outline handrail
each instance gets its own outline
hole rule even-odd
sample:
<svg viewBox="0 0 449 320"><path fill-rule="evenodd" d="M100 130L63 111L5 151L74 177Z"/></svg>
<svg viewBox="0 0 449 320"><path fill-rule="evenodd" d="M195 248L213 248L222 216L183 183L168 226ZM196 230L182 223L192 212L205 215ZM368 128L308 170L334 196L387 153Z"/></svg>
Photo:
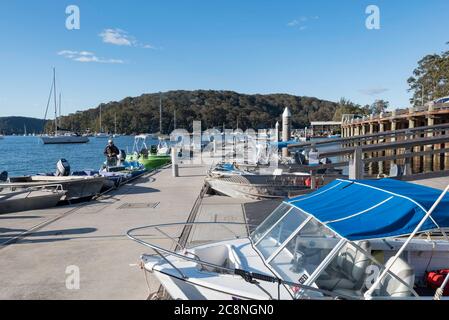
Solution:
<svg viewBox="0 0 449 320"><path fill-rule="evenodd" d="M340 143L342 144L354 142L360 142L360 140L365 142L374 140L378 139L382 137L387 137L391 136L395 137L411 135L418 135L428 133L429 131L433 133L441 131L446 131L449 127L448 122L443 124L438 124L431 126L425 126L413 128L402 129L385 131L381 132L367 134L341 138L327 139L320 141L316 141L302 142L288 145L287 148L309 147L313 145L317 146L320 145Z"/></svg>
<svg viewBox="0 0 449 320"><path fill-rule="evenodd" d="M157 228L174 226L204 224L202 225L216 224L239 225L247 225L246 223L232 222L186 222L182 223L171 223L145 226L131 229L126 232L127 237L136 242L152 249L166 262L171 266L180 274L183 279L188 278L166 257L162 253L201 265L220 270L234 275L241 276L246 281L250 283L256 284L255 280L259 280L267 282L282 284L316 292L333 297L346 299L357 300L358 298L342 294L337 294L333 292L281 279L275 276L238 269L233 269L208 262L188 257L178 253L144 241L132 235L136 231L151 228Z"/></svg>

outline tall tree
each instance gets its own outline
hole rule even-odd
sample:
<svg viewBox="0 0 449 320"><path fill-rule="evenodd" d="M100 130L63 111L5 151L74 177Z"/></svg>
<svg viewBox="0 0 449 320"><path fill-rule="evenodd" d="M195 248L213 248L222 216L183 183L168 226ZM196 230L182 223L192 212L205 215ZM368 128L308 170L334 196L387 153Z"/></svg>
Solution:
<svg viewBox="0 0 449 320"><path fill-rule="evenodd" d="M373 114L379 114L385 112L389 106L389 102L381 99L380 100L376 100L369 108L370 113Z"/></svg>
<svg viewBox="0 0 449 320"><path fill-rule="evenodd" d="M348 114L351 115L360 116L367 115L369 112L368 108L362 107L358 104L356 104L349 100L345 98L341 98L338 103L338 105L333 117L334 122L335 121L341 121L343 116Z"/></svg>
<svg viewBox="0 0 449 320"><path fill-rule="evenodd" d="M409 91L413 92L413 96L410 100L414 106L422 105L435 99L449 95L449 50L440 54L431 54L424 57L418 63L418 67L413 72L413 76L408 79Z"/></svg>

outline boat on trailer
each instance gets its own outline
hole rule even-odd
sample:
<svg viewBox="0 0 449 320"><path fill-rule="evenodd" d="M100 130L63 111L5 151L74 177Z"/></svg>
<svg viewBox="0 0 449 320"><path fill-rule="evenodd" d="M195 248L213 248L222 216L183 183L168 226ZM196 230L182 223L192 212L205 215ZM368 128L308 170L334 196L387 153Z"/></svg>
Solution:
<svg viewBox="0 0 449 320"><path fill-rule="evenodd" d="M429 271L449 268L449 240L446 232L449 227L449 186L443 191L391 179L373 180L350 180L338 179L314 193L286 200L276 209L248 236L186 247L162 230L183 224L155 225L133 229L127 233L130 238L152 249L157 254L140 256L145 270L153 273L173 299L257 299L418 299L448 299L441 294L449 281L448 275L436 293L429 289L426 276ZM169 250L136 237L135 233L149 228L153 229L168 237L177 245L177 250ZM192 229L195 225L208 224L207 228L217 225L229 228L238 223L222 222L184 223Z"/></svg>

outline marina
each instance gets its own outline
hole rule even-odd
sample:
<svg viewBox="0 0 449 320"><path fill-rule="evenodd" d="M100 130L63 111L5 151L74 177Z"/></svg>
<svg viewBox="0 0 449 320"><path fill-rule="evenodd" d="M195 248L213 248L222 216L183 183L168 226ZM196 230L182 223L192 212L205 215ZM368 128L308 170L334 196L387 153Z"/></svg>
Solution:
<svg viewBox="0 0 449 320"><path fill-rule="evenodd" d="M287 235L267 254L264 250L250 253L248 243L259 244L261 234L272 228L266 223L283 224L278 212L284 206L304 202L310 197L319 199L309 204L321 203L323 208L330 208L332 203L338 203L346 208L342 201L353 196L366 208L373 207L371 195L365 198L355 195L349 186L354 182L343 176L328 176L328 185L308 184L306 193L298 194L288 193L280 197L241 197L234 195L227 196L214 192L207 179L211 177L211 172L223 174L224 169L231 170L233 177L243 177L236 167L225 166L215 170L205 164L195 164L183 161L179 154L171 152L173 163L141 174L130 181L96 196L90 201L52 208L1 214L0 255L0 269L15 269L17 277L0 276L3 287L0 299L194 299L358 299L365 297L363 292L353 286L336 287L316 271L323 270L332 261L331 256L324 259L327 254L339 254L339 250L357 250L361 239L351 242L352 238L338 229L324 244L326 254L320 253L326 264L322 265L313 257L316 270L311 269L304 274L286 275L290 272L277 270L270 262L275 260L282 248L290 248L289 243L302 223L286 222L292 235ZM404 185L393 185L396 191L411 188L410 196L416 195L413 185L432 186L429 207L447 185L447 179L442 172L408 177L406 182L391 180ZM418 295L414 288L404 289L403 279L393 286L402 293L389 292L390 298L414 298L433 299L434 291L426 290L423 264L430 262L424 257L419 267L413 267L414 277L423 288ZM388 250L369 236L369 247L362 245L363 250L384 251L382 260L386 263L405 242L406 238L394 240L395 246ZM67 279L73 267L80 273L82 289L68 289ZM310 164L291 164L295 168L308 168L307 178L316 178L315 171L331 164L320 164L316 167ZM339 202L320 195L335 189L345 193ZM216 150L210 155L216 164L222 161L224 152L238 147L224 147L222 151ZM205 272L210 276L217 271L217 282L195 282L196 277L202 278L201 272ZM434 252L435 262L431 269L439 270L446 267L444 261L437 257L440 247ZM425 242L420 249L419 240L413 240L411 256L415 254L413 250L426 251ZM332 156L336 153L346 152L346 147L331 151L323 151L323 155ZM190 269L199 263L198 275L185 273L184 268ZM408 271L406 262L397 262L391 267L393 274L401 263ZM312 209L299 205L296 210L310 213ZM268 260L259 266L256 257L260 255ZM259 282L263 289L254 291L254 281ZM446 254L447 249L441 239L441 255ZM190 287L183 284L182 278L189 279ZM220 290L220 276L226 281ZM275 284L282 279L282 290ZM384 180L373 179L374 186ZM372 227L372 222L366 222L366 228ZM281 146L293 150L290 144ZM251 165L243 172L251 172ZM319 250L314 247L308 254ZM341 184L348 184L342 188L336 188ZM331 219L347 219L338 216ZM295 286L304 288L298 292ZM228 292L225 296L216 292ZM363 184L371 180L358 181ZM348 159L349 167L353 161Z"/></svg>
<svg viewBox="0 0 449 320"><path fill-rule="evenodd" d="M5 49L0 51L0 200L0 302L13 305L15 313L28 310L37 316L36 306L58 301L71 305L64 308L92 315L82 304L101 300L112 304L112 308L94 308L101 313L117 310L120 300L132 301L143 308L140 314L172 319L221 317L282 319L301 316L309 305L316 316L321 309L347 315L351 303L386 305L402 311L434 313L449 301L449 56L447 0L420 2L381 1L373 2L284 0L280 3L233 1L134 1L59 3L43 0L30 4L22 0L3 0L0 26ZM125 310L131 318L134 306ZM428 302L429 308L417 306Z"/></svg>

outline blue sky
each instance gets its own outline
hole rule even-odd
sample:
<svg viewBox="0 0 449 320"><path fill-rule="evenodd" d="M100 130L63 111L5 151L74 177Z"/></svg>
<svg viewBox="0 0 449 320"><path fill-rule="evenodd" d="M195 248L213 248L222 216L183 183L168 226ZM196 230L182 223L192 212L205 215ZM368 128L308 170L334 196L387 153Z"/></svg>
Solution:
<svg viewBox="0 0 449 320"><path fill-rule="evenodd" d="M449 38L449 2L445 0L372 1L340 0L290 1L236 0L167 0L59 1L0 0L0 116L17 115L43 117L51 82L53 65L58 70L58 89L62 92L63 114L95 107L100 103L153 92L181 89L207 89L232 90L245 93L288 93L334 100L345 97L361 104L371 103L376 99L387 99L394 108L408 106L407 80L419 59L427 54L447 50ZM367 30L365 9L370 3L380 7L381 30ZM65 9L69 5L77 5L81 12L81 30L67 30Z"/></svg>

